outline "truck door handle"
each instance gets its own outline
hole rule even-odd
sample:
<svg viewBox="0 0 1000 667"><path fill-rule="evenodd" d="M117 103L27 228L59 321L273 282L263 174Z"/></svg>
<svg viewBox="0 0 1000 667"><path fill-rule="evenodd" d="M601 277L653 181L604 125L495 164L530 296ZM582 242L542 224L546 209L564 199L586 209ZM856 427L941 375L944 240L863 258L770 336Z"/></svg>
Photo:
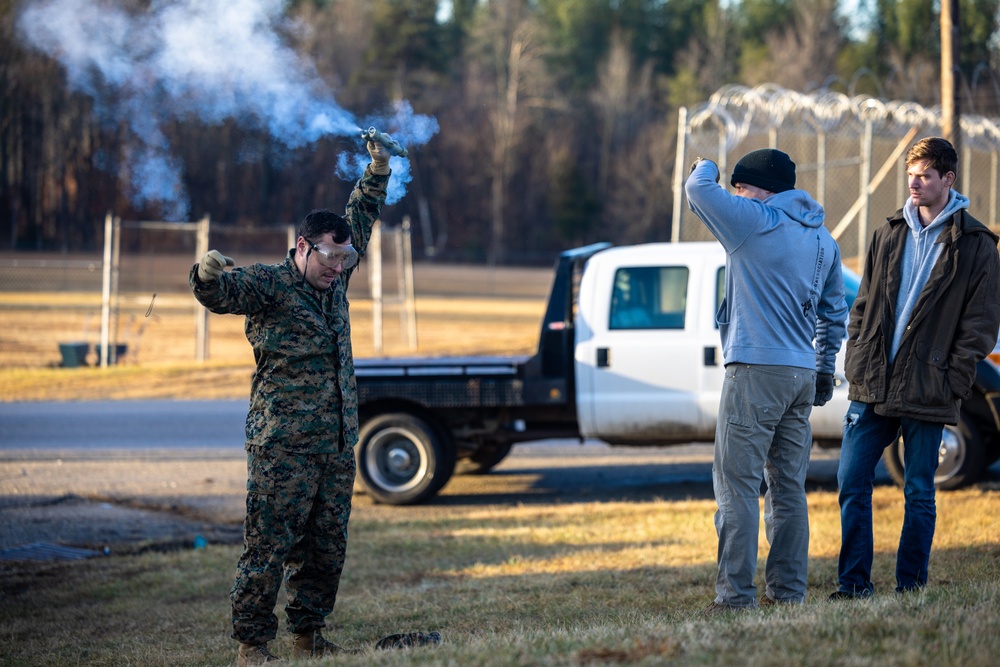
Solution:
<svg viewBox="0 0 1000 667"><path fill-rule="evenodd" d="M610 367L610 350L607 348L597 348L597 367L601 368Z"/></svg>
<svg viewBox="0 0 1000 667"><path fill-rule="evenodd" d="M716 356L716 346L709 346L704 348L704 366L715 366L718 364Z"/></svg>

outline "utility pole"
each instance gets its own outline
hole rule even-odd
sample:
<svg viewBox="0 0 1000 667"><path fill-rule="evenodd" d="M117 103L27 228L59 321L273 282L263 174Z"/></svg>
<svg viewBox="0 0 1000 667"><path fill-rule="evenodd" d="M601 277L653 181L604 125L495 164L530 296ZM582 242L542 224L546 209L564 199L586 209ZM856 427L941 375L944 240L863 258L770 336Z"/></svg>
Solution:
<svg viewBox="0 0 1000 667"><path fill-rule="evenodd" d="M959 0L941 0L940 28L941 34L941 91L942 135L949 140L957 151L961 152L961 139L959 83L961 74L960 69L960 37Z"/></svg>

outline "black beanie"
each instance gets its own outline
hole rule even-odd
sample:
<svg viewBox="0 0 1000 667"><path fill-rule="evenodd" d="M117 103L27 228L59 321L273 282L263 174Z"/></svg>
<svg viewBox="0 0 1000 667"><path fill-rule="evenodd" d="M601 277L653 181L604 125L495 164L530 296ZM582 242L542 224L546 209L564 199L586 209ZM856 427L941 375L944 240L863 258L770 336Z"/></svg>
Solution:
<svg viewBox="0 0 1000 667"><path fill-rule="evenodd" d="M737 183L752 185L774 193L778 193L793 189L795 185L795 164L787 154L775 149L760 149L748 153L738 161L732 173L731 184L735 187Z"/></svg>

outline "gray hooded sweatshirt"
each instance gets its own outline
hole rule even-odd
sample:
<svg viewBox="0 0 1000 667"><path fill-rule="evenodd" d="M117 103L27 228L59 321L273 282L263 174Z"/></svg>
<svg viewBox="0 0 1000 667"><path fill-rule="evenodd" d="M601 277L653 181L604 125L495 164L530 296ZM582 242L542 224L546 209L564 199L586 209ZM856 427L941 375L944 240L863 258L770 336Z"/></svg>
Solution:
<svg viewBox="0 0 1000 667"><path fill-rule="evenodd" d="M725 362L810 368L820 373L832 374L845 333L848 314L838 245L824 226L824 210L806 191L795 189L772 195L763 201L735 196L715 182L719 168L710 160L701 160L686 181L686 192L690 207L721 243L727 253L726 296L717 314Z"/></svg>
<svg viewBox="0 0 1000 667"><path fill-rule="evenodd" d="M920 294L928 280L931 272L941 253L942 246L936 242L945 224L959 210L969 208L969 199L952 189L948 201L941 213L926 227L921 224L917 210L911 199L907 199L903 209L904 218L910 231L905 244L900 270L900 280L896 310L896 325L889 352L889 362L893 361L899 349L902 337Z"/></svg>

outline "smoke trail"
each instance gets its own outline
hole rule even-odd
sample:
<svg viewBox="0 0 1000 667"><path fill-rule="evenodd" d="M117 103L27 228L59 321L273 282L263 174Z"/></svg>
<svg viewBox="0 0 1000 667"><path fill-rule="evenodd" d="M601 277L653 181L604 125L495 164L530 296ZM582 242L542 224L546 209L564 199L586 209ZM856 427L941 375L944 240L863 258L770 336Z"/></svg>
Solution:
<svg viewBox="0 0 1000 667"><path fill-rule="evenodd" d="M361 127L351 114L340 107L310 61L299 56L278 37L279 29L293 29L284 16L285 0L235 0L217 3L200 0L152 0L147 12L132 15L113 0L33 0L17 20L20 32L31 45L64 64L71 87L93 97L103 120L127 127L130 140L119 175L129 186L132 203L160 202L168 219L184 219L190 206L182 183L182 164L175 157L161 128L166 122L194 118L211 125L230 119L265 131L290 149L306 146L325 136L358 136ZM414 114L405 101L381 124L374 123L409 147L426 143L438 129L435 119ZM408 160L392 157L393 176L388 204L400 200L410 179ZM369 161L359 141L359 154L340 157L337 174L346 177L352 172L345 164Z"/></svg>

